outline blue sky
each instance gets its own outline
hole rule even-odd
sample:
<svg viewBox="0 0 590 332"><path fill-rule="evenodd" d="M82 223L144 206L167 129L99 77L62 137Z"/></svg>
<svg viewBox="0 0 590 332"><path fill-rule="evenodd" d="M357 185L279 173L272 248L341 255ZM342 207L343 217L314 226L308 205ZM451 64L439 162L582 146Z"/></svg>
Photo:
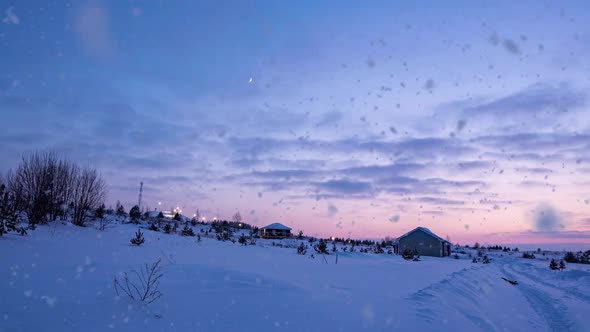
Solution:
<svg viewBox="0 0 590 332"><path fill-rule="evenodd" d="M0 43L2 50L0 65L0 171L14 167L23 153L48 149L99 169L109 184L109 203L120 200L128 207L136 201L139 181L145 182L144 198L149 208L179 206L190 215L197 208L208 217L228 218L239 210L248 222L262 225L278 220L311 234L373 237L396 236L421 224L461 242L487 237L493 242L588 242L590 237L590 122L587 93L590 81L590 7L587 2L441 2L427 1L407 2L299 1L295 2L257 1L92 1L68 2L2 1L0 7Z"/></svg>

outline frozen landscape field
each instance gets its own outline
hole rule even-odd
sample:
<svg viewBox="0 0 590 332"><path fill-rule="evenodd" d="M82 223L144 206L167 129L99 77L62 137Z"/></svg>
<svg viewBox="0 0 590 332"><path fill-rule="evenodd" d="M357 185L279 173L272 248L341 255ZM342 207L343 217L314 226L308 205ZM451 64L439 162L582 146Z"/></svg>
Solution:
<svg viewBox="0 0 590 332"><path fill-rule="evenodd" d="M335 254L311 257L313 250L308 250L307 255L297 255L294 248L273 246L271 242L294 247L304 240L258 240L256 245L242 246L238 243L224 242L209 238L186 237L143 229L146 243L138 247L129 243L139 225L114 223L102 232L91 226L83 228L57 222L47 226L40 226L25 237L9 234L0 238L0 295L0 331L342 331L590 331L590 266L571 264L563 271L550 271L546 260L523 259L519 253L487 252L493 261L489 264L474 263L464 254L459 259L424 257L418 262L406 261L397 255L339 251L337 265ZM113 278L161 259L161 298L148 305L115 294ZM518 286L507 283L502 277L518 281ZM193 228L198 235L200 230L210 226L199 225Z"/></svg>
<svg viewBox="0 0 590 332"><path fill-rule="evenodd" d="M209 0L187 1L86 0L68 1L0 0L0 332L219 332L339 332L432 332L525 331L590 332L590 1L465 1L343 1Z"/></svg>

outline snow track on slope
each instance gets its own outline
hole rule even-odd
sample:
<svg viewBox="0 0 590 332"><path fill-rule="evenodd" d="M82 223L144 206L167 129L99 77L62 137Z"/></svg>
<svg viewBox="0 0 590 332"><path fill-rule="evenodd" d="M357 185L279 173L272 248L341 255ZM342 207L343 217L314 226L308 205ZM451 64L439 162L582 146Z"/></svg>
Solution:
<svg viewBox="0 0 590 332"><path fill-rule="evenodd" d="M535 278L523 272L517 272L511 263L504 263L501 269L504 274L508 277L519 281L517 288L530 304L531 306L547 324L550 331L583 331L577 328L568 311L568 307L560 299L567 296L568 292L540 280L535 280Z"/></svg>
<svg viewBox="0 0 590 332"><path fill-rule="evenodd" d="M584 286L577 285L587 279L583 271L556 273L517 260L494 262L488 265L473 265L471 269L466 269L450 274L444 279L412 294L407 297L407 302L413 310L413 320L419 322L418 330L432 329L447 331L588 331L585 313L590 306L587 295L583 293ZM503 277L516 280L520 283L514 286L501 279ZM570 289L570 284L579 286Z"/></svg>
<svg viewBox="0 0 590 332"><path fill-rule="evenodd" d="M542 280L538 278L535 278L527 273L526 269L539 273L541 269L532 264L523 264L515 265L513 264L509 267L510 271L518 275L519 278L523 278L532 282L554 289L558 291L567 293L570 296L578 299L582 301L590 303L590 295L583 294L583 290L576 289L572 291L571 287L560 287L548 282ZM568 273L569 271L559 272L560 273ZM503 271L507 271L506 270L503 266Z"/></svg>
<svg viewBox="0 0 590 332"><path fill-rule="evenodd" d="M497 282L498 276L497 270L487 266L483 267L474 267L450 274L447 278L409 296L408 300L414 309L416 320L424 324L420 329L433 328L444 331L458 330L465 331L510 331L510 318L511 312L499 311L492 304L499 296L496 292L497 285L505 286ZM520 326L530 327L535 325L535 321L530 319L523 314L523 322Z"/></svg>

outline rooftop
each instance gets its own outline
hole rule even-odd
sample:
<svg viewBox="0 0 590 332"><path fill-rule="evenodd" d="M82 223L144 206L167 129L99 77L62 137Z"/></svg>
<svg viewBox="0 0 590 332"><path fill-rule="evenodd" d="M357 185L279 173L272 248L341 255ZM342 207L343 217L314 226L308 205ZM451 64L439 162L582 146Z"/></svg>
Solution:
<svg viewBox="0 0 590 332"><path fill-rule="evenodd" d="M440 237L427 228L425 227L418 227L410 231L399 237L398 237L397 241L398 240L407 236L417 231L421 231L437 239L442 242L448 242L448 241Z"/></svg>
<svg viewBox="0 0 590 332"><path fill-rule="evenodd" d="M280 223L273 223L264 227L262 227L262 229L266 229L283 230L290 230L292 229Z"/></svg>

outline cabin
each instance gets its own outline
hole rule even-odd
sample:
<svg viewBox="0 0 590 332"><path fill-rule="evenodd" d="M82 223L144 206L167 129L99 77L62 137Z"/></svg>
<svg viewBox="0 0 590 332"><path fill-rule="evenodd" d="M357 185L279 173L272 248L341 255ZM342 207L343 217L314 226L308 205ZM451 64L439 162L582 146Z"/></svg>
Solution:
<svg viewBox="0 0 590 332"><path fill-rule="evenodd" d="M397 239L396 254L402 254L407 249L417 252L419 256L425 256L440 257L449 256L451 252L451 246L450 242L440 237L425 227L418 227L413 230L401 236Z"/></svg>
<svg viewBox="0 0 590 332"><path fill-rule="evenodd" d="M157 218L161 211L164 217L164 218L173 219L176 213L168 211L162 211L154 210L148 212L148 217L151 218Z"/></svg>
<svg viewBox="0 0 590 332"><path fill-rule="evenodd" d="M292 229L280 223L274 223L267 226L261 228L261 237L264 238L270 238L275 239L288 238L292 236L291 231Z"/></svg>

